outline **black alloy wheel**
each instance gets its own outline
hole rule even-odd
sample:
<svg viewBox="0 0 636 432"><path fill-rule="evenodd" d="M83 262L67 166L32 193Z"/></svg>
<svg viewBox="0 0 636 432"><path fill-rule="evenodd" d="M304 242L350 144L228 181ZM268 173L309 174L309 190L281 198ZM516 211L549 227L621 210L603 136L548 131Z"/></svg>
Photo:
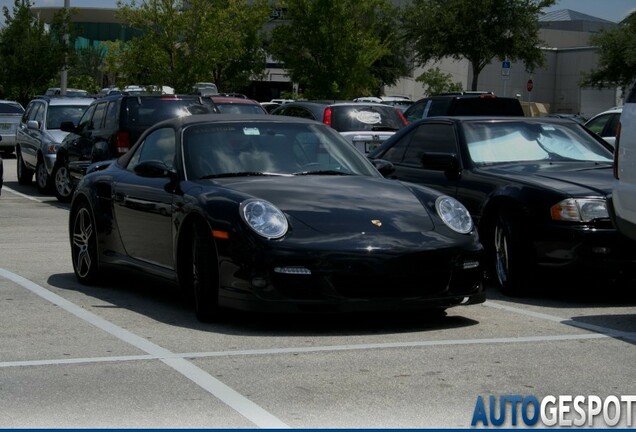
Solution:
<svg viewBox="0 0 636 432"><path fill-rule="evenodd" d="M72 218L71 246L72 260L74 272L77 278L81 283L90 284L96 282L99 276L99 265L97 251L97 232L93 217L88 204L83 202L73 213Z"/></svg>
<svg viewBox="0 0 636 432"><path fill-rule="evenodd" d="M533 267L533 262L530 244L524 234L521 216L510 210L502 209L496 218L491 236L491 268L495 281L502 292L507 295L516 296L527 294L530 285L531 271Z"/></svg>
<svg viewBox="0 0 636 432"><path fill-rule="evenodd" d="M21 185L30 185L32 181L33 175L33 171L26 166L19 150L16 154L17 164L17 171L18 183Z"/></svg>
<svg viewBox="0 0 636 432"><path fill-rule="evenodd" d="M215 251L214 246L209 230L205 230L202 226L197 226L194 230L192 243L191 266L191 282L194 300L194 305L195 313L198 319L203 322L210 322L218 320L220 316L218 303L219 289L219 281L218 264Z"/></svg>
<svg viewBox="0 0 636 432"><path fill-rule="evenodd" d="M74 190L74 188L72 185L68 169L65 165L61 164L57 164L54 169L52 173L53 188L56 198L61 202L67 203L71 201Z"/></svg>

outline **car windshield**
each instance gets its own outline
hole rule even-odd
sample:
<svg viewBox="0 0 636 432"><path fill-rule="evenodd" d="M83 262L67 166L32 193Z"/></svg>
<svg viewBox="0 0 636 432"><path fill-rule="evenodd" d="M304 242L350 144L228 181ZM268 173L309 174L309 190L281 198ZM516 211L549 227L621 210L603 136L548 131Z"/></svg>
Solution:
<svg viewBox="0 0 636 432"><path fill-rule="evenodd" d="M188 126L183 132L183 156L187 179L193 179L235 176L280 175L359 175L381 177L370 162L341 136L331 128L318 124L305 124L270 122L230 122L226 123L212 122Z"/></svg>
<svg viewBox="0 0 636 432"><path fill-rule="evenodd" d="M485 121L483 122L466 122L463 127L469 154L474 163L484 165L488 164L527 161L587 161L612 163L614 158L610 151L591 137L577 124L562 124L519 121L515 122L501 122Z"/></svg>
<svg viewBox="0 0 636 432"><path fill-rule="evenodd" d="M337 106L332 107L332 127L339 132L372 131L383 131L381 130L396 131L405 125L394 107L388 106L379 106L361 104L357 105Z"/></svg>
<svg viewBox="0 0 636 432"><path fill-rule="evenodd" d="M78 124L79 120L88 107L88 105L81 105L77 106L49 106L46 119L46 129L60 129L62 122L69 121L76 125Z"/></svg>

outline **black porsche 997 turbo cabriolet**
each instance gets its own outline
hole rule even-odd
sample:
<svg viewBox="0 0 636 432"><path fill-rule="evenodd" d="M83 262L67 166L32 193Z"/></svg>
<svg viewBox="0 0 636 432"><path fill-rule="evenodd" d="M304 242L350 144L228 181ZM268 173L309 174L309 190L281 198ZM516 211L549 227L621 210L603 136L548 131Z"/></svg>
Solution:
<svg viewBox="0 0 636 432"><path fill-rule="evenodd" d="M457 200L421 186L384 179L373 164L330 127L310 120L268 116L222 115L215 114L177 118L159 123L147 130L129 152L115 161L92 166L79 184L71 205L69 225L74 272L81 283L95 283L106 265L122 265L173 280L183 289L193 293L195 312L202 321L215 320L220 308L282 312L327 312L402 309L440 309L484 301L482 259L483 250L468 212Z"/></svg>

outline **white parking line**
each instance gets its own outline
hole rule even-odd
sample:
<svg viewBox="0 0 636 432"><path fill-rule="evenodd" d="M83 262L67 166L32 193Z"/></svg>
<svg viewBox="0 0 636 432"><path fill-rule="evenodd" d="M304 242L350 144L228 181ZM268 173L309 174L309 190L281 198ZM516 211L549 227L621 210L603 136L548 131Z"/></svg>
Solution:
<svg viewBox="0 0 636 432"><path fill-rule="evenodd" d="M259 427L264 428L290 428L289 426L256 404L240 394L195 365L165 349L82 308L58 295L16 274L0 268L0 277L10 280L83 320L104 331L132 345L156 358L191 380Z"/></svg>
<svg viewBox="0 0 636 432"><path fill-rule="evenodd" d="M565 318L510 306L489 300L484 303L484 305L490 307L514 313L554 322L587 330L612 337L636 342L636 333L632 332L627 332L574 320L569 318Z"/></svg>
<svg viewBox="0 0 636 432"><path fill-rule="evenodd" d="M3 186L2 189L3 191L7 191L19 196L36 202L43 203L44 201L34 197L21 193L6 186Z"/></svg>

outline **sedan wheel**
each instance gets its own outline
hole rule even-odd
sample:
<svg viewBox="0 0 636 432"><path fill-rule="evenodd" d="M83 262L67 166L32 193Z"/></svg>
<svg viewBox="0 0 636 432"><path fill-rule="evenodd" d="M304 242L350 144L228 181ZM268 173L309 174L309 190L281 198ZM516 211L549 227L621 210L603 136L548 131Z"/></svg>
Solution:
<svg viewBox="0 0 636 432"><path fill-rule="evenodd" d="M54 169L53 173L54 191L57 199L61 202L70 202L74 189L71 183L69 175L68 170L64 165L57 165Z"/></svg>
<svg viewBox="0 0 636 432"><path fill-rule="evenodd" d="M74 213L72 217L72 239L71 243L73 267L77 279L82 283L89 284L95 282L98 277L98 267L96 229L91 213L87 204L83 203Z"/></svg>
<svg viewBox="0 0 636 432"><path fill-rule="evenodd" d="M31 184L33 176L33 171L26 167L26 166L20 152L17 152L16 156L17 162L17 175L19 184L23 185L27 185Z"/></svg>
<svg viewBox="0 0 636 432"><path fill-rule="evenodd" d="M51 180L46 167L45 163L40 159L37 164L35 173L37 188L40 193L48 193L51 188Z"/></svg>
<svg viewBox="0 0 636 432"><path fill-rule="evenodd" d="M214 246L210 237L204 230L199 229L195 229L192 245L192 254L191 258L192 268L191 279L194 298L194 306L196 315L199 320L205 322L215 321L219 318L218 295L219 291L218 266L214 251Z"/></svg>
<svg viewBox="0 0 636 432"><path fill-rule="evenodd" d="M521 295L526 293L529 288L532 264L531 246L524 236L520 223L521 217L517 215L513 215L509 212L503 211L498 216L492 234L492 249L491 253L492 261L492 269L498 285L502 292L508 295Z"/></svg>

